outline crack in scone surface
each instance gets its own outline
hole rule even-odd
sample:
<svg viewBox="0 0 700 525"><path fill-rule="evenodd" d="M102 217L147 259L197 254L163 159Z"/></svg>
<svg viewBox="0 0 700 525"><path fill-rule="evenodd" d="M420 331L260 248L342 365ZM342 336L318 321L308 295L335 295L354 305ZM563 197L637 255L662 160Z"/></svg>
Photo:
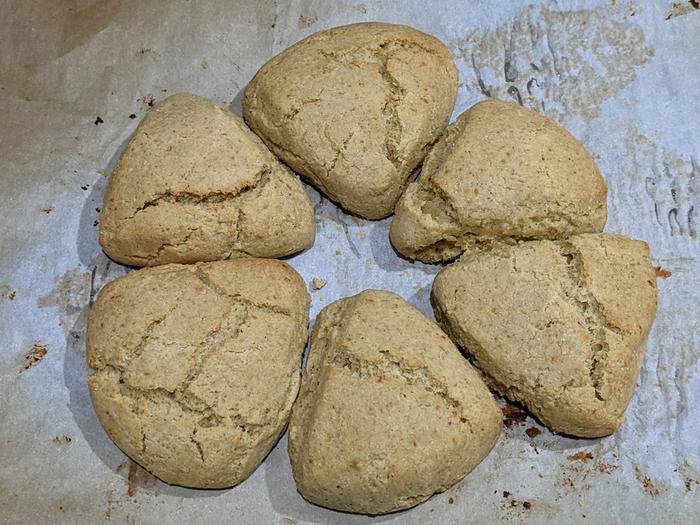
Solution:
<svg viewBox="0 0 700 525"><path fill-rule="evenodd" d="M144 399L156 405L166 403L174 403L184 412L192 416L195 427L227 426L227 422L252 439L265 428L265 424L249 421L240 414L224 414L212 403L208 402L195 394L189 389L193 382L198 378L207 359L239 336L249 317L249 308L259 308L279 315L290 316L290 312L275 305L261 304L256 303L236 294L229 294L210 280L205 272L197 267L193 272L207 288L226 301L226 307L221 313L217 323L204 337L192 352L193 362L185 378L172 391L163 387L145 388L131 384L125 377L133 360L143 353L149 341L153 338L156 327L161 323L173 312L174 308L150 322L146 327L139 341L128 354L124 364L120 366L114 363L106 363L92 368L92 374L106 373L111 370L116 373L120 395L128 400L130 408L134 413L141 413L137 400ZM222 332L223 324L234 320L234 329ZM142 429L142 451L145 451L146 434Z"/></svg>
<svg viewBox="0 0 700 525"><path fill-rule="evenodd" d="M411 255L427 262L448 262L471 250L477 244L496 242L514 244L518 242L548 239L561 239L567 235L559 233L548 233L558 221L564 221L575 232L576 224L572 217L565 214L531 215L527 219L530 228L540 227L543 232L530 235L522 235L499 231L499 225L492 220L485 220L469 222L468 218L460 217L451 198L440 188L427 179L425 182L418 182L421 186L418 190L422 196L419 200L415 197L408 203L410 211L417 216L423 214L427 215L442 228L439 239L424 246L417 246ZM510 231L518 229L511 226Z"/></svg>
<svg viewBox="0 0 700 525"><path fill-rule="evenodd" d="M127 365L134 357L138 357L142 353L151 337L156 327L166 319L167 313L155 319L148 324L145 329L138 344L131 353L127 361Z"/></svg>
<svg viewBox="0 0 700 525"><path fill-rule="evenodd" d="M196 438L196 436L198 428L199 427L195 426L190 436L190 440L194 445L198 452L201 462L204 463L205 461L204 454L204 450L202 445Z"/></svg>
<svg viewBox="0 0 700 525"><path fill-rule="evenodd" d="M461 403L449 394L447 388L434 377L426 367L411 367L403 360L396 357L389 350L379 350L380 359L376 361L360 360L348 353L333 352L328 361L331 366L348 370L353 374L362 378L374 378L384 375L393 375L399 377L408 384L418 384L426 391L442 399L448 408L455 409L460 413L460 420L463 424L468 421L464 416Z"/></svg>
<svg viewBox="0 0 700 525"><path fill-rule="evenodd" d="M461 402L450 394L449 389L432 374L426 366L412 367L404 360L395 356L388 349L380 349L378 353L379 359L371 361L357 358L339 344L344 332L344 325L343 318L353 309L350 302L337 310L326 323L319 335L318 350L323 353L326 364L335 368L343 369L361 378L376 378L383 375L396 376L408 384L418 384L426 391L441 399L448 409L455 410L459 415L461 423L466 423L472 431L472 424Z"/></svg>
<svg viewBox="0 0 700 525"><path fill-rule="evenodd" d="M392 57L391 47L416 47L428 52L428 50L418 44L395 40L386 40L373 47L360 47L337 51L319 50L320 54L325 57L347 67L361 67L371 63L377 64L379 73L386 86L384 103L382 107L382 114L385 120L385 139L383 145L386 158L392 163L397 171L402 172L405 168L401 159L399 148L403 131L403 125L398 113L398 108L405 94L405 90L388 69L389 61ZM340 151L335 147L336 153L336 162Z"/></svg>
<svg viewBox="0 0 700 525"><path fill-rule="evenodd" d="M323 100L320 98L311 98L313 99L302 100L298 106L294 107L289 111L282 116L282 120L286 122L293 120L296 115L307 105L315 104ZM279 127L284 124L274 125L277 127ZM322 91L319 93L319 96Z"/></svg>
<svg viewBox="0 0 700 525"><path fill-rule="evenodd" d="M213 190L202 193L193 191L176 191L166 190L156 195L136 208L132 215L120 218L122 221L132 219L141 212L149 208L157 206L161 203L180 203L198 205L203 205L227 203L233 202L249 192L256 189L261 190L269 181L273 170L269 166L265 166L254 175L253 181L244 185L236 191Z"/></svg>
<svg viewBox="0 0 700 525"><path fill-rule="evenodd" d="M272 313L283 315L288 317L292 316L291 312L287 309L277 305L266 303L260 303L247 298L240 294L235 293L231 293L216 284L210 277L208 273L204 271L198 266L194 265L189 269L204 285L218 296L224 298L230 298L247 306L265 310Z"/></svg>
<svg viewBox="0 0 700 525"><path fill-rule="evenodd" d="M588 361L589 377L597 399L604 401L601 389L609 348L605 331L622 334L621 329L610 322L603 313L600 305L589 289L584 278L582 257L580 252L571 242L563 241L559 243L561 254L566 260L567 273L574 289L567 288L563 290L564 296L572 306L577 309L584 322L584 326L590 334L590 344L591 355Z"/></svg>
<svg viewBox="0 0 700 525"><path fill-rule="evenodd" d="M403 125L398 113L398 106L401 102L405 92L397 80L388 70L388 63L392 53L387 52L386 54L379 54L380 60L380 68L379 72L387 85L388 89L382 111L386 121L386 134L384 144L385 154L388 159L400 173L405 168L400 158L399 148L403 131Z"/></svg>
<svg viewBox="0 0 700 525"><path fill-rule="evenodd" d="M235 253L249 254L241 246L242 223L240 209L240 203L246 196L253 193L259 195L271 180L273 169L266 165L254 175L254 180L235 191L227 191L219 190L203 192L185 191L164 191L137 207L132 214L118 219L123 222L132 220L144 211L164 203L185 204L213 210L219 205L238 206L239 212L234 223L229 227L236 232L231 241L227 256L229 257ZM129 254L131 258L145 262L160 258L168 248L175 248L187 245L193 234L201 229L201 227L189 227L187 233L180 239L164 242L153 251L145 255Z"/></svg>
<svg viewBox="0 0 700 525"><path fill-rule="evenodd" d="M606 336L606 330L622 336L623 330L611 323L602 312L601 306L589 289L584 277L582 257L580 251L568 241L554 241L561 256L565 259L567 282L561 286L561 299L575 309L580 317L582 326L588 331L590 356L587 361L589 385L594 389L595 397L600 401L605 401L602 392L602 382L604 377L609 348ZM472 359L473 364L478 369L493 388L511 400L528 404L532 401L532 396L514 384L503 382L489 372L489 367L483 364L482 359L489 354L484 347L468 330L459 328L460 323L447 314L436 301L434 307L436 319L453 341L459 341L459 345ZM577 385L573 378L568 382L560 385L554 398L555 403L563 396L567 389ZM536 389L542 388L541 378L546 374L548 368L539 368L535 382ZM487 251L506 249L506 245L499 243L482 246ZM471 258L475 255L467 253L463 258ZM457 289L451 300L457 301ZM510 253L510 257L514 259L514 255Z"/></svg>
<svg viewBox="0 0 700 525"><path fill-rule="evenodd" d="M339 147L335 147L335 156L331 160L326 170L328 174L333 172L338 161L341 155L344 155L345 150L347 149L347 145L354 135L354 132L350 132Z"/></svg>

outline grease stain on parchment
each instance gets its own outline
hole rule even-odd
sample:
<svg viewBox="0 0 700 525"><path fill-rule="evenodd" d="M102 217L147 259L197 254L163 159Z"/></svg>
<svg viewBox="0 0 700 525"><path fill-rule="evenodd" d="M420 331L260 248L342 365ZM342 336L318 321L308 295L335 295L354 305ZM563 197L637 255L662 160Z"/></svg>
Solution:
<svg viewBox="0 0 700 525"><path fill-rule="evenodd" d="M89 304L91 287L91 272L86 272L78 267L70 270L57 279L55 287L52 292L39 300L39 306L43 308L54 307L58 309L59 323L67 338L80 339L85 331L87 315L87 308Z"/></svg>
<svg viewBox="0 0 700 525"><path fill-rule="evenodd" d="M307 28L311 26L318 21L318 17L316 16L308 15L310 16L300 15L298 19L298 27L301 29Z"/></svg>
<svg viewBox="0 0 700 525"><path fill-rule="evenodd" d="M601 104L635 79L637 69L649 61L653 51L645 45L644 33L637 27L612 19L610 13L587 10L562 12L531 6L511 22L491 31L476 30L464 38L456 39L451 46L456 57L464 62L463 70L467 72L464 86L475 94L480 93L489 97L518 103L528 108L544 113L562 123L575 116L591 122L598 114Z"/></svg>
<svg viewBox="0 0 700 525"><path fill-rule="evenodd" d="M667 15L665 16L665 20L670 20L674 18L684 16L694 12L700 9L700 0L684 0L686 1L673 2L669 10Z"/></svg>
<svg viewBox="0 0 700 525"><path fill-rule="evenodd" d="M53 307L58 309L59 323L66 337L68 349L79 349L84 347L82 341L87 329L87 321L89 308L104 285L111 281L128 273L130 268L113 262L101 251L92 262L90 270L86 272L81 266L70 270L56 280L56 285L52 292L39 300L39 306L43 308Z"/></svg>
<svg viewBox="0 0 700 525"><path fill-rule="evenodd" d="M700 157L676 151L660 144L657 137L648 137L641 133L633 123L629 122L626 127L620 124L620 129L625 129L624 137L619 141L620 157L625 159L624 165L617 166L624 172L617 175L617 180L627 182L617 188L621 196L638 201L650 199L653 207L654 220L666 237L688 237L693 240L698 240L698 215L700 211ZM665 268L673 273L674 268Z"/></svg>
<svg viewBox="0 0 700 525"><path fill-rule="evenodd" d="M68 7L63 22L63 29L58 52L59 57L64 56L74 49L84 44L104 30L118 18L122 7L119 0L104 0L81 9Z"/></svg>
<svg viewBox="0 0 700 525"><path fill-rule="evenodd" d="M645 187L647 195L654 201L654 209L657 223L668 233L672 236L688 236L693 239L697 239L697 216L700 211L700 165L695 158L685 158L675 153L662 148L655 148L650 171L645 178Z"/></svg>

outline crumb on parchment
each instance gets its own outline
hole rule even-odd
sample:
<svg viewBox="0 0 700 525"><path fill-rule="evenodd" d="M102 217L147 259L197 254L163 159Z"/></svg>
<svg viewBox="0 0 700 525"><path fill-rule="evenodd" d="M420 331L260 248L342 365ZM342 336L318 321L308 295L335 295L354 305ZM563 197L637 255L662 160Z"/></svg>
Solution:
<svg viewBox="0 0 700 525"><path fill-rule="evenodd" d="M35 366L40 363L48 352L48 346L39 344L34 344L30 351L25 355L24 359L24 363L20 373L29 369Z"/></svg>
<svg viewBox="0 0 700 525"><path fill-rule="evenodd" d="M311 281L311 288L314 290L319 290L323 288L327 283L327 280L317 277L313 277Z"/></svg>
<svg viewBox="0 0 700 525"><path fill-rule="evenodd" d="M589 452L585 451L581 451L569 456L568 454L567 459L570 461L588 461L592 459L593 459L593 455Z"/></svg>

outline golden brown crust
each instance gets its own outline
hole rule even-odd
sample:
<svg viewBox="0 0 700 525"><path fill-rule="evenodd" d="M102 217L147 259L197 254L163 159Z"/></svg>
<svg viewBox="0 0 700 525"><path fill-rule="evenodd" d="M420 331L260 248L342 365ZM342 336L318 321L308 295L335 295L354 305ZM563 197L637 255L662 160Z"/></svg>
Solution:
<svg viewBox="0 0 700 525"><path fill-rule="evenodd" d="M279 257L291 254L312 245L315 233L315 221L311 202L299 179L280 163L239 117L203 98L181 93L170 97L154 107L139 126L114 170L105 197L100 228L100 242L108 255L119 262L139 266L151 266L173 262L184 263L215 260L244 255L263 257Z"/></svg>
<svg viewBox="0 0 700 525"><path fill-rule="evenodd" d="M603 231L607 215L607 187L592 158L574 137L548 118L510 103L489 100L477 104L462 114L445 132L427 156L419 179L409 186L399 201L390 230L391 243L404 256L428 262L446 261L455 258L472 245L496 239L564 239L574 234Z"/></svg>
<svg viewBox="0 0 700 525"><path fill-rule="evenodd" d="M436 314L454 341L473 355L478 366L491 380L494 387L513 400L521 402L554 431L584 437L599 437L615 432L623 422L625 410L632 396L645 350L645 341L655 315L657 303L657 287L647 245L643 242L608 234L582 234L563 241L531 241L512 246L501 245L477 254L468 254L439 273L433 285L433 298Z"/></svg>
<svg viewBox="0 0 700 525"><path fill-rule="evenodd" d="M338 510L370 514L381 514L411 507L448 488L467 474L487 455L497 440L501 427L501 414L494 399L479 376L440 329L402 299L389 292L369 290L356 296L340 300L324 308L317 318L299 397L295 403L289 429L289 450L295 479L300 493L311 502Z"/></svg>
<svg viewBox="0 0 700 525"><path fill-rule="evenodd" d="M243 105L244 117L250 126L281 159L334 200L350 211L369 219L379 219L390 214L411 172L423 159L429 146L437 137L449 120L454 106L459 75L448 49L437 39L406 26L377 23L361 23L332 29L312 35L273 58L260 69L246 89Z"/></svg>
<svg viewBox="0 0 700 525"><path fill-rule="evenodd" d="M239 259L191 265L167 265L135 271L106 285L91 310L88 325L89 390L98 418L111 438L129 456L165 482L191 487L220 488L236 485L248 477L275 444L286 425L299 386L301 357L305 344L310 299L301 277L283 262L266 259Z"/></svg>

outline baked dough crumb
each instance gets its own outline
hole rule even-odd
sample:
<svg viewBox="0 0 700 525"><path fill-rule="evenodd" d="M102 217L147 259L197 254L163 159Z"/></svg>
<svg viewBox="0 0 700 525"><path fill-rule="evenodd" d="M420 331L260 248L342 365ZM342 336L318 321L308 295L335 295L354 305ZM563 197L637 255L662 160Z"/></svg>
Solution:
<svg viewBox="0 0 700 525"><path fill-rule="evenodd" d="M311 288L314 290L319 290L323 288L327 283L327 280L317 277L313 277L311 281Z"/></svg>

